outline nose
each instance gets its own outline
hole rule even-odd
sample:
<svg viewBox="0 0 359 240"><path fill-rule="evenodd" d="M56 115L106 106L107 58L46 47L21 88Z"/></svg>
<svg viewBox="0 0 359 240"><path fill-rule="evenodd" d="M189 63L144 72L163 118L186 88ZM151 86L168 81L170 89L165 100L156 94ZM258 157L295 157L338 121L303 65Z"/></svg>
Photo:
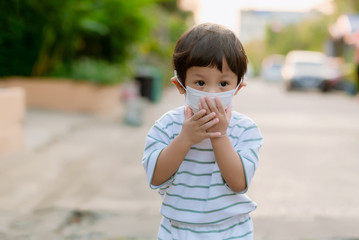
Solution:
<svg viewBox="0 0 359 240"><path fill-rule="evenodd" d="M206 89L208 93L216 93L218 90L214 87L209 87Z"/></svg>

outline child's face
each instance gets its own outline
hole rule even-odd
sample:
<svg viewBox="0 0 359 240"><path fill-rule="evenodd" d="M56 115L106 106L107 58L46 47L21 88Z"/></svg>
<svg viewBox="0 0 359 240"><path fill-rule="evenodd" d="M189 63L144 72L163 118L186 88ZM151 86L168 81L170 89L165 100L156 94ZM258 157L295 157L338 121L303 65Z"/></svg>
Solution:
<svg viewBox="0 0 359 240"><path fill-rule="evenodd" d="M186 73L186 81L185 79L186 86L202 91L213 93L223 92L235 89L237 87L238 79L237 75L231 71L226 61L224 59L223 63L222 72L215 67L211 68L212 67L201 67L195 66L188 69Z"/></svg>

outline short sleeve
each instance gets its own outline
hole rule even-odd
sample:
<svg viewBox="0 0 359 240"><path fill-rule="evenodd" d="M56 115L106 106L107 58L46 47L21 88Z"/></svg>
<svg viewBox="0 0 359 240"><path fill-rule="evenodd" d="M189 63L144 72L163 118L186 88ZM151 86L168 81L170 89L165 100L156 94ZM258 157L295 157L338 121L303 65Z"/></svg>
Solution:
<svg viewBox="0 0 359 240"><path fill-rule="evenodd" d="M263 143L263 138L258 127L254 123L249 126L244 128L243 132L241 134L236 140L234 147L236 151L239 155L242 161L245 173L246 181L246 189L240 193L246 193L251 182L258 165L259 159L259 151Z"/></svg>
<svg viewBox="0 0 359 240"><path fill-rule="evenodd" d="M170 143L171 139L170 133L163 126L160 121L157 121L153 127L149 131L146 138L145 148L142 160L142 164L146 172L147 178L151 188L156 189L168 183L171 179L165 183L159 186L155 186L151 184L154 171L156 166L157 160L160 154L165 147Z"/></svg>

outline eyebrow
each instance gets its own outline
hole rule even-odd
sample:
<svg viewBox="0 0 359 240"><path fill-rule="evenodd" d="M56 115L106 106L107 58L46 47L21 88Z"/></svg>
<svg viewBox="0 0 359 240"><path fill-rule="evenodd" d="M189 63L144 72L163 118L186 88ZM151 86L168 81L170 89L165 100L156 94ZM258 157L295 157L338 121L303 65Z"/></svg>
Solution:
<svg viewBox="0 0 359 240"><path fill-rule="evenodd" d="M193 75L196 77L205 77L203 74L199 73L194 73Z"/></svg>
<svg viewBox="0 0 359 240"><path fill-rule="evenodd" d="M205 78L205 75L200 73L194 73L194 75L193 73L194 77L200 77ZM224 73L221 78L221 79L229 77L231 77L231 74L229 73Z"/></svg>

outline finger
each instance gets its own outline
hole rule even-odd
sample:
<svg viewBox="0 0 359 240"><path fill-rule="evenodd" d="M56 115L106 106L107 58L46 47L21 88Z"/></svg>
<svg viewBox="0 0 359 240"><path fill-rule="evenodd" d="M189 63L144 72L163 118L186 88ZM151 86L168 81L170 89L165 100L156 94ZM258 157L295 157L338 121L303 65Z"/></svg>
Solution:
<svg viewBox="0 0 359 240"><path fill-rule="evenodd" d="M214 133L209 133L205 134L208 135L205 137L210 138L217 138L223 135L219 132L212 132Z"/></svg>
<svg viewBox="0 0 359 240"><path fill-rule="evenodd" d="M208 107L211 112L217 112L218 110L216 106L215 105L215 104L212 99L208 96L207 95L206 100L205 98Z"/></svg>
<svg viewBox="0 0 359 240"><path fill-rule="evenodd" d="M193 114L192 118L195 122L196 121L201 118L206 114L206 110L202 109L196 113Z"/></svg>
<svg viewBox="0 0 359 240"><path fill-rule="evenodd" d="M214 119L206 123L201 126L202 130L206 130L212 127L218 123L219 121L219 119L218 118L214 118Z"/></svg>
<svg viewBox="0 0 359 240"><path fill-rule="evenodd" d="M225 109L222 102L218 96L216 96L215 99L215 101L217 108L220 113L225 113Z"/></svg>
<svg viewBox="0 0 359 240"><path fill-rule="evenodd" d="M192 109L188 106L186 106L185 109L185 119L188 119L192 117L193 113Z"/></svg>
<svg viewBox="0 0 359 240"><path fill-rule="evenodd" d="M201 97L200 102L203 109L205 109L207 114L209 114L211 112L206 101L207 97L203 98L204 97Z"/></svg>
<svg viewBox="0 0 359 240"><path fill-rule="evenodd" d="M232 111L231 106L228 106L226 110L225 109L227 119L230 120L231 119L231 115Z"/></svg>
<svg viewBox="0 0 359 240"><path fill-rule="evenodd" d="M211 113L206 115L199 120L199 124L202 125L208 122L213 119L216 115L217 114L213 112Z"/></svg>

